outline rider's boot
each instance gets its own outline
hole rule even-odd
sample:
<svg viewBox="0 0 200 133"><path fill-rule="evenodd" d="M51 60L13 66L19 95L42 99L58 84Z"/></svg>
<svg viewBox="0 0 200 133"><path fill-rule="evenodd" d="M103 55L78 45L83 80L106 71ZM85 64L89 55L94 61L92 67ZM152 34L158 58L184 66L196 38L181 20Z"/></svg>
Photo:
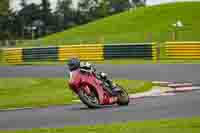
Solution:
<svg viewBox="0 0 200 133"><path fill-rule="evenodd" d="M112 80L107 80L107 84L108 83L110 87L109 87L114 95L119 93L121 90L121 89L117 87L115 83L112 82Z"/></svg>
<svg viewBox="0 0 200 133"><path fill-rule="evenodd" d="M120 94L118 93L122 90L120 89L116 86L117 85L113 83L112 80L109 79L106 73L100 72L99 74L101 78L102 79L106 82L108 86L111 90L113 95L117 94L115 95Z"/></svg>

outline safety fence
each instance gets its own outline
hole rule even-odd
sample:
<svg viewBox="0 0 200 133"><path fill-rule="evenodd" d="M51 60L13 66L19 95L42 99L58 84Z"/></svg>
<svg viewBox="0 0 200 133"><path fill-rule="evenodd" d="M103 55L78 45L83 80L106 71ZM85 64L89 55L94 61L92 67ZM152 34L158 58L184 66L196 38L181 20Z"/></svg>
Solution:
<svg viewBox="0 0 200 133"><path fill-rule="evenodd" d="M200 42L166 42L165 45L165 53L167 58L170 59L200 59Z"/></svg>
<svg viewBox="0 0 200 133"><path fill-rule="evenodd" d="M155 60L157 56L156 51L156 44L154 43L132 43L130 44L98 44L76 45L68 45L56 47L51 47L43 48L39 47L35 48L9 48L3 49L3 55L4 61L8 63L19 64L24 62L41 61L65 61L68 59L72 57L78 57L82 60L97 61L101 61L107 59L127 58L140 59L148 59Z"/></svg>

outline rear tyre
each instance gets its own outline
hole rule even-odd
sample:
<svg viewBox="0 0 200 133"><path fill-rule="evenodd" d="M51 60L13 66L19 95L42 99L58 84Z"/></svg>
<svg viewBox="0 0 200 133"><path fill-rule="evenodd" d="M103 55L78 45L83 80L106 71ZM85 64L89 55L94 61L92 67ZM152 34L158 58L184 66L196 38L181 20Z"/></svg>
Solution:
<svg viewBox="0 0 200 133"><path fill-rule="evenodd" d="M125 106L128 105L130 100L129 101L129 96L126 90L120 86L118 84L117 87L121 89L121 92L119 92L117 104L121 106Z"/></svg>
<svg viewBox="0 0 200 133"><path fill-rule="evenodd" d="M90 89L91 93L91 95L88 95L84 89L82 88L81 88L78 93L78 95L81 101L87 106L89 107L87 108L100 108L103 106L99 104L99 101L98 96L96 92L94 90Z"/></svg>

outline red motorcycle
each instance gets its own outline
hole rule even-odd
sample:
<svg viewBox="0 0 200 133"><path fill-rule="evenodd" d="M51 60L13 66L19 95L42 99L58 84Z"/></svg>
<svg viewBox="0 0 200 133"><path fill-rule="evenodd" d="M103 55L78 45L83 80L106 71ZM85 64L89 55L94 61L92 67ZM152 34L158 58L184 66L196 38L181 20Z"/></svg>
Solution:
<svg viewBox="0 0 200 133"><path fill-rule="evenodd" d="M120 86L116 84L116 87L118 87L119 92L116 93L118 94L113 94L113 93L110 88L106 86L106 84L102 79L98 78L97 77L97 73L93 72L89 73L84 73L79 69L72 71L70 73L69 85L72 90L77 94L82 102L90 108L98 108L103 107L106 105L118 104L119 105L128 105L129 103L129 98L128 94L125 89L124 89Z"/></svg>

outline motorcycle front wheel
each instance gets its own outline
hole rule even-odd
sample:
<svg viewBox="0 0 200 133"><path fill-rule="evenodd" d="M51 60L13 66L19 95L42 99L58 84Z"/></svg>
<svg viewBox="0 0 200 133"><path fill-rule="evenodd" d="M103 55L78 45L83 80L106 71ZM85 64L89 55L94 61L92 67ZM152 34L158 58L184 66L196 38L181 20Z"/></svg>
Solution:
<svg viewBox="0 0 200 133"><path fill-rule="evenodd" d="M99 99L97 94L94 90L90 89L91 93L91 95L88 95L84 89L85 88L80 88L79 93L78 91L78 95L80 99L84 104L90 108L101 108L102 107L99 103Z"/></svg>
<svg viewBox="0 0 200 133"><path fill-rule="evenodd" d="M117 86L121 91L120 93L119 91L117 104L121 106L125 106L128 105L130 100L129 101L129 96L126 90L122 87L118 85Z"/></svg>

